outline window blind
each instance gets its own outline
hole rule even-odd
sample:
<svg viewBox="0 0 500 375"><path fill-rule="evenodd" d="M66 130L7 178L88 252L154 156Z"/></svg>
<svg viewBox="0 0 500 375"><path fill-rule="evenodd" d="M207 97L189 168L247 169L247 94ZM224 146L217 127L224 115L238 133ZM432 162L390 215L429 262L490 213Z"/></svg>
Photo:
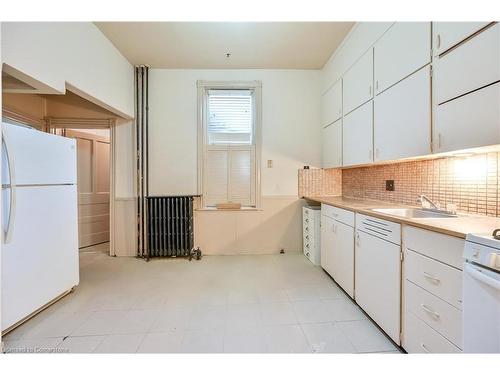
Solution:
<svg viewBox="0 0 500 375"><path fill-rule="evenodd" d="M250 90L208 90L208 121L207 127L209 144L252 144L253 110L253 92Z"/></svg>

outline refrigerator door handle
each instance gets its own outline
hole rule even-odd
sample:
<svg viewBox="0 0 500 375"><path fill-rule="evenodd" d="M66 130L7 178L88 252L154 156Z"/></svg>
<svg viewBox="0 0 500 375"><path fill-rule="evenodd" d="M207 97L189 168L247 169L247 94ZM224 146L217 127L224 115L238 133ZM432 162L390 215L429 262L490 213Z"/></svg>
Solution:
<svg viewBox="0 0 500 375"><path fill-rule="evenodd" d="M10 200L8 220L7 224L7 228L4 233L4 243L7 244L10 242L12 236L14 217L15 219L16 197L16 183L15 178L14 163L9 152L7 139L6 132L2 131L2 142L4 146L7 159L8 169L10 184Z"/></svg>

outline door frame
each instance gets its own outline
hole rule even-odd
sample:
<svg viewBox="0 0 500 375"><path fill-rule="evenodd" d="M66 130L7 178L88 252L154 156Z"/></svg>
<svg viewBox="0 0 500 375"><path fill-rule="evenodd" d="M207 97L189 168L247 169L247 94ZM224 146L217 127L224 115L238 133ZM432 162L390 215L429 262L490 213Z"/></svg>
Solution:
<svg viewBox="0 0 500 375"><path fill-rule="evenodd" d="M115 129L117 121L113 118L107 119L88 119L66 118L56 118L51 117L46 118L45 131L50 133L57 134L59 130L63 134L65 129L72 129L78 131L78 128L85 129L101 129L106 128L110 130L109 138L110 150L110 160L109 164L110 182L109 201L110 199L110 224L109 233L110 241L109 255L116 257L115 238L115 191L116 155L116 131Z"/></svg>

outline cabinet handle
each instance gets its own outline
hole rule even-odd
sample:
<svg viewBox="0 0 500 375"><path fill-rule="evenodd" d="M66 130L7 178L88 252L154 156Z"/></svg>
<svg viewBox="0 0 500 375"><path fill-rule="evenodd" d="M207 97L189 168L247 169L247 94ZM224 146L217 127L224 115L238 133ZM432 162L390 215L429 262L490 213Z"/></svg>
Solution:
<svg viewBox="0 0 500 375"><path fill-rule="evenodd" d="M376 90L378 91L379 84L377 79L375 86Z"/></svg>
<svg viewBox="0 0 500 375"><path fill-rule="evenodd" d="M420 345L423 350L427 353L430 353L430 351L426 346L424 343L420 343L422 344Z"/></svg>
<svg viewBox="0 0 500 375"><path fill-rule="evenodd" d="M441 37L439 33L436 38L436 47L439 49L441 45Z"/></svg>
<svg viewBox="0 0 500 375"><path fill-rule="evenodd" d="M440 283L440 279L439 279L424 271L423 274L426 278L430 279L434 284L438 284Z"/></svg>
<svg viewBox="0 0 500 375"><path fill-rule="evenodd" d="M369 89L369 94L371 97L372 93L372 87L370 84Z"/></svg>
<svg viewBox="0 0 500 375"><path fill-rule="evenodd" d="M438 133L438 149L441 149L442 145L442 134L440 133Z"/></svg>
<svg viewBox="0 0 500 375"><path fill-rule="evenodd" d="M359 232L356 232L355 236L356 238L356 242L355 242L357 247L361 246L360 245L360 239Z"/></svg>
<svg viewBox="0 0 500 375"><path fill-rule="evenodd" d="M337 229L336 225L334 224L332 224L332 232L335 233L336 233Z"/></svg>
<svg viewBox="0 0 500 375"><path fill-rule="evenodd" d="M433 316L436 320L440 318L440 315L432 309L426 305L425 304L421 304L421 308L426 312Z"/></svg>

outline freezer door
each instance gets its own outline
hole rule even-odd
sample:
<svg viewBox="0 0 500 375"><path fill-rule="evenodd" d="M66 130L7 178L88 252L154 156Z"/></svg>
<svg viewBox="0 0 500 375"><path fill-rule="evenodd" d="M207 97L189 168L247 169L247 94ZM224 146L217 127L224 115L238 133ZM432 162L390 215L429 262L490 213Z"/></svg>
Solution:
<svg viewBox="0 0 500 375"><path fill-rule="evenodd" d="M10 174L15 176L15 184L20 185L68 184L76 184L77 179L76 158L76 145L75 140L46 133L18 125L2 123L3 140L2 145L2 184L8 184L9 167L12 170ZM9 155L10 163L6 160Z"/></svg>
<svg viewBox="0 0 500 375"><path fill-rule="evenodd" d="M76 185L61 185L57 186L18 187L15 206L1 208L13 210L15 220L11 224L12 235L9 243L3 243L1 257L1 283L2 287L1 300L2 331L23 319L52 300L79 283L77 208L77 192Z"/></svg>

